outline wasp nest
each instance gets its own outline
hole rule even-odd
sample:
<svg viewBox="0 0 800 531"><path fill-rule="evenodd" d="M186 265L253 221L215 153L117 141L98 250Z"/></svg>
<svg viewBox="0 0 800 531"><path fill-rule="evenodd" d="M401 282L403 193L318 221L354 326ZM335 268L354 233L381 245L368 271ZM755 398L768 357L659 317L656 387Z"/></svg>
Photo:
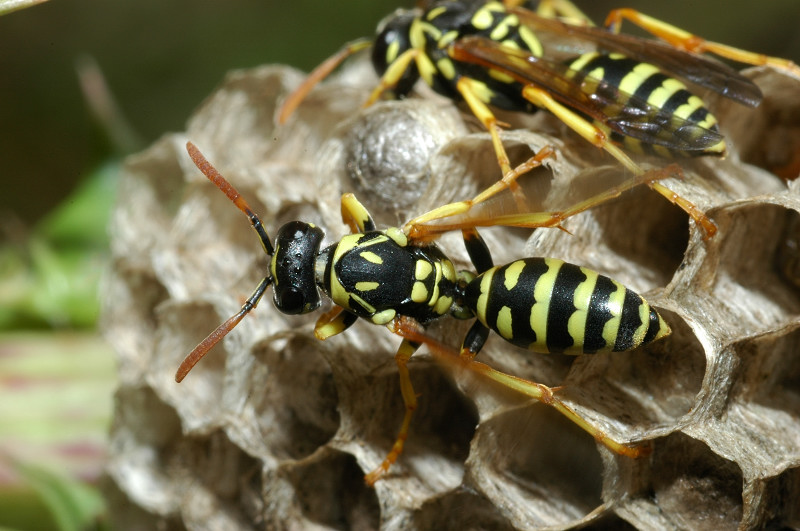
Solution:
<svg viewBox="0 0 800 531"><path fill-rule="evenodd" d="M712 102L731 146L727 159L684 160L685 179L664 182L710 214L720 231L706 242L686 214L643 186L565 223L566 231L493 228L483 232L498 264L525 256L553 256L601 271L645 295L665 316L674 331L670 337L634 352L577 357L531 354L492 336L478 359L506 372L563 389L559 395L593 424L617 440L653 445L650 456L634 459L614 455L552 409L524 399L469 372L439 367L423 350L410 363L411 377L420 399L405 452L375 488L366 487L362 476L384 458L399 428L403 407L393 355L401 341L384 328L361 322L325 343L312 338L314 316L283 316L271 305L271 294L178 385L173 378L181 359L224 319L235 313L266 271L266 259L244 216L191 163L183 146L190 139L249 201L272 235L284 222L299 218L326 228L328 244L347 233L338 208L342 192L355 192L381 226L396 225L434 206L471 197L500 176L488 136L448 100L424 97L360 108L375 78L358 62L311 94L286 126L275 126L276 105L301 81L300 73L274 66L231 74L190 120L185 133L169 135L127 162L113 222L113 269L105 290L105 332L118 353L120 376L109 461L111 513L123 528L194 529L525 529L538 528L747 529L800 525L800 198L796 184L778 179L776 170L796 162L800 82L761 69L749 73L765 92L765 102L754 111L723 101ZM609 157L575 137L551 116L502 116L520 127L503 135L511 157L518 161L549 144L558 157L523 179L541 183L541 194L594 182L601 164L620 172ZM429 332L456 347L468 324L444 318ZM459 266L469 266L459 234L445 236L440 244Z"/></svg>

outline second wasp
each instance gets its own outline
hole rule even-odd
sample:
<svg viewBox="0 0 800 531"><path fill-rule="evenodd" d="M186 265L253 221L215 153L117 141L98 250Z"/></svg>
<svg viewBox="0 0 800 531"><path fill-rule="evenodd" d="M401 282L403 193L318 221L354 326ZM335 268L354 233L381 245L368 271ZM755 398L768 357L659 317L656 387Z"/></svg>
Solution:
<svg viewBox="0 0 800 531"><path fill-rule="evenodd" d="M500 137L501 126L490 107L527 113L542 107L595 146L604 150L637 176L646 172L628 154L641 153L663 157L724 155L726 146L715 117L704 102L681 79L752 108L760 104L762 97L759 87L734 69L700 54L708 52L742 63L769 65L800 78L800 70L794 63L707 41L669 24L630 9L613 10L607 17L604 29L596 27L571 1L553 0L534 3L521 1L445 0L412 10L399 10L381 21L374 40L362 39L349 44L314 70L300 87L287 98L279 112L279 122L285 122L310 91L351 54L372 46L372 62L381 81L364 103L376 102L387 91L404 98L420 78L440 94L465 103L490 133L505 185L516 189L515 180L522 171L512 167ZM657 181L649 185L692 216L707 236L713 235L716 227L698 208ZM619 33L623 19L637 25L662 40L647 39Z"/></svg>

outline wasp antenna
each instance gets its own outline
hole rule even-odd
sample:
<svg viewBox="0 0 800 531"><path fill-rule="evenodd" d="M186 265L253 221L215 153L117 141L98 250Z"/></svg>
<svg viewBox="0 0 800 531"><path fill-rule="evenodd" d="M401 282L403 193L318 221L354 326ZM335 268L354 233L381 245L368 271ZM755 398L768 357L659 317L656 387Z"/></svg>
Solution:
<svg viewBox="0 0 800 531"><path fill-rule="evenodd" d="M205 355L209 351L237 325L248 312L243 309L223 323L208 336L189 353L183 361L176 372L175 379L177 383L181 382L191 370Z"/></svg>
<svg viewBox="0 0 800 531"><path fill-rule="evenodd" d="M245 302L240 310L219 326L189 353L178 368L175 377L176 382L180 383L192 369L205 355L209 351L234 328L238 325L241 320L252 310L256 307L267 288L273 281L272 277L267 276L261 281L255 290Z"/></svg>
<svg viewBox="0 0 800 531"><path fill-rule="evenodd" d="M327 59L312 71L302 84L284 100L279 110L277 120L279 124L284 124L314 87L324 79L343 62L346 58L355 53L368 47L372 44L371 40L365 39L359 39L347 44L335 54Z"/></svg>
<svg viewBox="0 0 800 531"><path fill-rule="evenodd" d="M274 250L267 232L260 219L252 210L247 202L239 193L234 186L227 181L205 157L195 145L189 141L186 145L187 151L190 157L199 170L237 206L248 218L262 243L266 254L272 255Z"/></svg>

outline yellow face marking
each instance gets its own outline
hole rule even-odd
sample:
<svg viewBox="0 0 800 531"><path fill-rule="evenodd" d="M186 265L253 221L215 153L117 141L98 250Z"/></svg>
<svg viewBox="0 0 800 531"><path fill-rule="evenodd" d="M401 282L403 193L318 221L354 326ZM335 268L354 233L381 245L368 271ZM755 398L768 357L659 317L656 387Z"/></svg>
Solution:
<svg viewBox="0 0 800 531"><path fill-rule="evenodd" d="M383 325L389 323L396 316L396 311L392 309L388 309L374 314L370 319L373 323L379 325Z"/></svg>
<svg viewBox="0 0 800 531"><path fill-rule="evenodd" d="M502 337L508 340L513 339L513 327L511 309L507 306L503 306L498 312L496 324L497 330Z"/></svg>
<svg viewBox="0 0 800 531"><path fill-rule="evenodd" d="M428 290L424 283L418 281L413 284L411 296L412 301L418 303L422 303L428 300Z"/></svg>
<svg viewBox="0 0 800 531"><path fill-rule="evenodd" d="M573 339L575 344L584 342L579 339L584 338L586 331L586 325L591 298L595 288L598 277L596 272L581 267L581 272L585 274L587 278L577 286L573 296L573 299L576 310L569 318L568 323L568 333ZM574 345L565 351L565 353L580 353L583 348Z"/></svg>
<svg viewBox="0 0 800 531"><path fill-rule="evenodd" d="M505 289L510 291L517 285L520 276L525 266L525 262L521 260L518 260L509 265L505 270L503 280Z"/></svg>
<svg viewBox="0 0 800 531"><path fill-rule="evenodd" d="M372 281L363 281L355 283L355 289L359 291L364 292L371 291L379 287L379 283Z"/></svg>
<svg viewBox="0 0 800 531"><path fill-rule="evenodd" d="M430 275L433 270L433 266L428 261L424 260L417 260L415 267L415 278L418 280L424 280Z"/></svg>
<svg viewBox="0 0 800 531"><path fill-rule="evenodd" d="M370 251L365 251L360 253L360 257L369 262L375 264L379 264L377 265L383 264L383 259L378 255Z"/></svg>
<svg viewBox="0 0 800 531"><path fill-rule="evenodd" d="M546 258L545 263L549 269L539 277L534 288L534 298L536 301L531 308L529 324L532 330L536 332L537 339L529 348L534 351L543 352L547 352L547 318L549 310L550 301L558 272L563 264L560 260L550 258Z"/></svg>

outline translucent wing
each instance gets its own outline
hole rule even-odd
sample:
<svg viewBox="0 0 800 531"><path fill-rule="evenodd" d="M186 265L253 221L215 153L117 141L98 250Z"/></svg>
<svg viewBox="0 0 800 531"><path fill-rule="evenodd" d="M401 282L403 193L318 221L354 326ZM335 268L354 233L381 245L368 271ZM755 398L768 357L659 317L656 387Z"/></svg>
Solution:
<svg viewBox="0 0 800 531"><path fill-rule="evenodd" d="M562 103L616 132L648 144L659 145L677 151L702 151L721 142L723 138L719 132L708 129L649 103L643 98L623 91L605 80L577 73L566 64L535 56L483 37L469 36L452 43L450 50L451 56L456 60L473 63L505 73L521 83L534 85L545 90Z"/></svg>
<svg viewBox="0 0 800 531"><path fill-rule="evenodd" d="M655 65L665 72L711 90L725 97L751 107L758 106L763 96L757 85L733 68L705 56L685 51L663 42L629 35L613 33L601 28L570 24L555 19L543 17L523 8L509 8L525 25L538 32L555 34L574 40L580 39L591 42L602 50L621 53L633 59Z"/></svg>

